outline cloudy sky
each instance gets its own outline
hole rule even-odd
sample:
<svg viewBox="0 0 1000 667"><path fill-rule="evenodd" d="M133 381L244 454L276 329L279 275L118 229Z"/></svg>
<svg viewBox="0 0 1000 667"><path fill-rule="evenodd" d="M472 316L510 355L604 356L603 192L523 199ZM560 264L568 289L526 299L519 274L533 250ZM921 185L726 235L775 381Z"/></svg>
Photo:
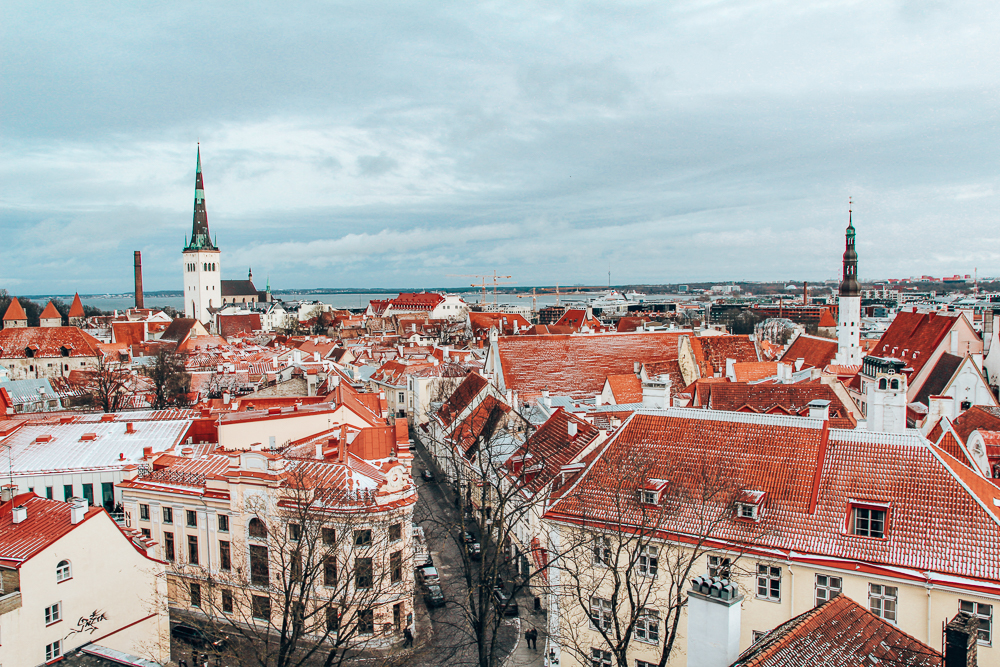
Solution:
<svg viewBox="0 0 1000 667"><path fill-rule="evenodd" d="M273 288L458 286L472 281L449 274L510 273L519 284L603 284L610 266L614 284L736 279L823 279L838 276L849 195L854 197L862 277L961 274L1000 275L1000 95L1000 3L953 0L579 2L455 1L324 3L66 3L9 0L0 27L0 286L21 294L126 291L131 285L132 250L142 250L147 289L182 289L181 247L191 228L196 142L201 142L210 226L222 249L223 277L240 279L252 265L257 283L269 275Z"/></svg>

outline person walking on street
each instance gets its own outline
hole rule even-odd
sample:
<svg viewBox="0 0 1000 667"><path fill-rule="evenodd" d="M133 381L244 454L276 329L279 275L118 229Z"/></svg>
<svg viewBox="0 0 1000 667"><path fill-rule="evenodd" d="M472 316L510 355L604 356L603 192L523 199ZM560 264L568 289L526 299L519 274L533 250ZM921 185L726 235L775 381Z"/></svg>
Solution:
<svg viewBox="0 0 1000 667"><path fill-rule="evenodd" d="M531 634L530 630L526 630L524 634L527 648L531 648Z"/></svg>
<svg viewBox="0 0 1000 667"><path fill-rule="evenodd" d="M538 632L536 628L532 627L530 631L529 630L530 640L529 645L533 650L537 650L537 642Z"/></svg>
<svg viewBox="0 0 1000 667"><path fill-rule="evenodd" d="M404 629L404 635L405 641L403 647L404 648L412 647L414 638L412 632L409 627Z"/></svg>

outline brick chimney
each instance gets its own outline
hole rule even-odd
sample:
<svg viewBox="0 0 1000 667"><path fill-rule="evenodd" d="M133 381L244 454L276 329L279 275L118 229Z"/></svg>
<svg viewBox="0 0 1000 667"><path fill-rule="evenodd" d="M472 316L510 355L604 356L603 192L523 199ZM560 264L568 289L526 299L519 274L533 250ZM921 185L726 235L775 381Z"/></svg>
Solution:
<svg viewBox="0 0 1000 667"><path fill-rule="evenodd" d="M134 258L135 306L138 310L144 307L144 303L142 277L141 252L137 250L138 251L134 251Z"/></svg>
<svg viewBox="0 0 1000 667"><path fill-rule="evenodd" d="M945 629L945 658L944 667L977 667L977 639L979 623L979 619L975 616L966 612L959 612L947 625Z"/></svg>

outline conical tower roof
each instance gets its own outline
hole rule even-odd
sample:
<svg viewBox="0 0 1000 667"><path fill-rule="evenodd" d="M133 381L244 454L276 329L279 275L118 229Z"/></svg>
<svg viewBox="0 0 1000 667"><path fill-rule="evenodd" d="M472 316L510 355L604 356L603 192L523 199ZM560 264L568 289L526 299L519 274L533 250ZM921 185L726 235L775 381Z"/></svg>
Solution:
<svg viewBox="0 0 1000 667"><path fill-rule="evenodd" d="M217 250L211 239L207 217L202 170L200 158L200 146L199 144L197 157L194 210L192 232L190 241L185 250Z"/></svg>
<svg viewBox="0 0 1000 667"><path fill-rule="evenodd" d="M40 319L61 319L61 315L58 311L54 305L53 301L50 300L45 308L40 315Z"/></svg>
<svg viewBox="0 0 1000 667"><path fill-rule="evenodd" d="M18 301L17 298L13 298L3 318L3 321L10 321L27 320L27 316L23 308Z"/></svg>
<svg viewBox="0 0 1000 667"><path fill-rule="evenodd" d="M81 300L77 292L72 302L68 315L69 318L84 318L85 314Z"/></svg>

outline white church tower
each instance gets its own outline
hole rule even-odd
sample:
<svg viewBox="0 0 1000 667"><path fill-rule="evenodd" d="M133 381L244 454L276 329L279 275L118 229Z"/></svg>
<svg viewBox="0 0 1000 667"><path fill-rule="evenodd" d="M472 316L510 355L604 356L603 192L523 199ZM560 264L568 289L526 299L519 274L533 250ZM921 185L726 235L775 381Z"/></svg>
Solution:
<svg viewBox="0 0 1000 667"><path fill-rule="evenodd" d="M184 306L185 317L196 319L203 323L211 322L212 316L208 309L222 306L220 252L210 237L204 193L204 189L199 146L197 160L193 227L190 241L186 243L183 251L184 271Z"/></svg>
<svg viewBox="0 0 1000 667"><path fill-rule="evenodd" d="M860 365L862 361L862 351L860 345L860 326L861 308L860 289L857 279L857 254L855 248L855 231L852 221L852 212L849 207L849 225L846 231L846 247L843 257L843 277L839 288L838 311L838 350L835 360L836 364L848 366Z"/></svg>

